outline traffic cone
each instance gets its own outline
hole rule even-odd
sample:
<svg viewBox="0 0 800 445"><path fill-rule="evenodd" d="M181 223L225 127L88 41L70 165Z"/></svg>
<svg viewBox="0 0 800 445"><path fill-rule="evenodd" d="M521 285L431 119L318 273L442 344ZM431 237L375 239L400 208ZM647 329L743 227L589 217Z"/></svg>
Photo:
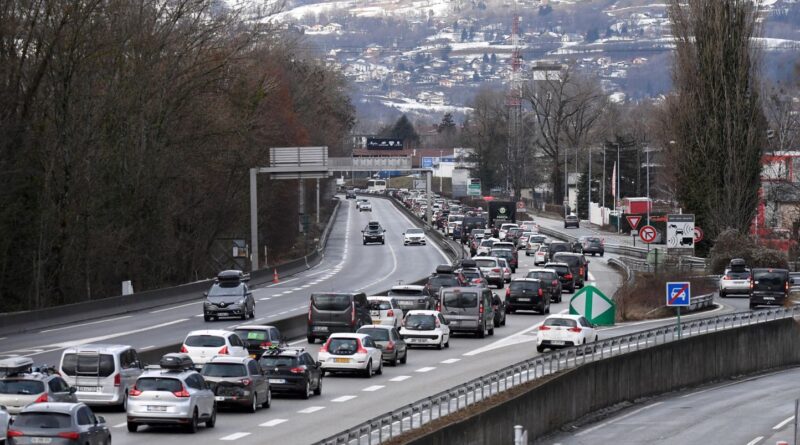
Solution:
<svg viewBox="0 0 800 445"><path fill-rule="evenodd" d="M273 278L273 283L275 284L279 283L279 278L278 273L276 268L274 269Z"/></svg>

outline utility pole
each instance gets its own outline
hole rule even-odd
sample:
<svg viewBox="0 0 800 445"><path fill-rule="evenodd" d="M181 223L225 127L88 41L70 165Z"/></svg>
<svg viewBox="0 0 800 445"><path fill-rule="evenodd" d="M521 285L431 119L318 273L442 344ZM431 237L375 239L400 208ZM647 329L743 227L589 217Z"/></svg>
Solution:
<svg viewBox="0 0 800 445"><path fill-rule="evenodd" d="M621 212L619 208L619 197L621 196L621 192L620 188L621 184L621 175L620 152L620 144L616 142L618 154L617 167L617 182L615 202L615 207L617 210L617 219L618 233L622 232L621 231Z"/></svg>
<svg viewBox="0 0 800 445"><path fill-rule="evenodd" d="M650 151L649 147L645 147L646 159L646 178L647 182L646 187L646 192L648 201L647 206L647 224L650 225L650 209L651 205L650 196L650 166L649 155Z"/></svg>
<svg viewBox="0 0 800 445"><path fill-rule="evenodd" d="M591 198L592 178L592 174L591 169L592 165L591 150L591 146L588 150L588 184L587 215L587 219L591 220Z"/></svg>
<svg viewBox="0 0 800 445"><path fill-rule="evenodd" d="M603 224L605 224L605 213L606 181L606 147L604 143L603 148L603 171L602 190L601 195L602 203L601 207L603 208Z"/></svg>
<svg viewBox="0 0 800 445"><path fill-rule="evenodd" d="M258 270L259 266L257 215L257 180L256 180L258 169L254 168L249 169L250 187L250 204L251 244L250 248L251 264L251 271Z"/></svg>
<svg viewBox="0 0 800 445"><path fill-rule="evenodd" d="M564 206L565 218L568 214L567 210L568 200L568 160L567 155L568 157L568 151L566 147L564 150L565 155L564 174L564 197L562 205Z"/></svg>

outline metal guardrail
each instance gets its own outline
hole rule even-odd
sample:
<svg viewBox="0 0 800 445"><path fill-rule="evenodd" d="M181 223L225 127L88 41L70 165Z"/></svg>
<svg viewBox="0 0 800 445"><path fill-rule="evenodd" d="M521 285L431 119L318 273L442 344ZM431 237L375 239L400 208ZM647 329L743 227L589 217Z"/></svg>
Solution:
<svg viewBox="0 0 800 445"><path fill-rule="evenodd" d="M721 315L683 323L680 338L675 325L660 327L627 335L614 337L591 344L576 346L548 353L522 361L383 414L318 442L313 445L368 445L379 444L425 425L435 420L459 411L510 389L555 373L576 368L588 363L645 349L695 336L783 319L800 317L800 306Z"/></svg>

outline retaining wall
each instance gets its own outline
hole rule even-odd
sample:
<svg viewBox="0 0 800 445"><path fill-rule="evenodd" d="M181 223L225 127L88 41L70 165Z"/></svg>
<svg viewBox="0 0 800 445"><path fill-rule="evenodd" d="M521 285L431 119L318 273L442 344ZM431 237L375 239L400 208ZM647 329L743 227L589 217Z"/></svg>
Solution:
<svg viewBox="0 0 800 445"><path fill-rule="evenodd" d="M618 404L716 381L777 368L800 365L800 324L792 318L698 336L587 364L560 374L545 382L533 383L521 393L496 406L485 405L479 412L433 430L421 437L422 432L416 432L397 442L416 445L489 445L514 443L514 425L523 425L531 439L542 436L598 410Z"/></svg>

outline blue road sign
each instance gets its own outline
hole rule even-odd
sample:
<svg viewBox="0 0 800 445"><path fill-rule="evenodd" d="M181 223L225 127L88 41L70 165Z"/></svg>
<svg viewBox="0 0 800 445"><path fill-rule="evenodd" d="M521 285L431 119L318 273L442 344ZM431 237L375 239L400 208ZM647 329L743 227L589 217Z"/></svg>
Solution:
<svg viewBox="0 0 800 445"><path fill-rule="evenodd" d="M422 168L432 168L434 163L434 157L422 157L421 169Z"/></svg>
<svg viewBox="0 0 800 445"><path fill-rule="evenodd" d="M666 298L667 306L689 306L691 297L690 284L689 282L668 282L666 285Z"/></svg>

